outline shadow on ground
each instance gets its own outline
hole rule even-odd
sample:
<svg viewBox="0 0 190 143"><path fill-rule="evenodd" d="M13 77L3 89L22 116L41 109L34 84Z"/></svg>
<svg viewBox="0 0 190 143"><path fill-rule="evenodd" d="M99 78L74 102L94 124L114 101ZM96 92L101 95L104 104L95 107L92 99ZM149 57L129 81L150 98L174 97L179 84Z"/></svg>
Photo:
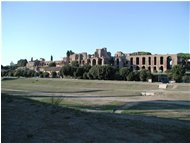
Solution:
<svg viewBox="0 0 190 143"><path fill-rule="evenodd" d="M2 120L1 124L2 142L7 143L11 143L15 142L20 143L28 143L33 142L38 143L46 143L50 142L57 143L61 142L68 143L121 143L131 142L140 143L160 142L185 143L190 141L190 123L183 121L173 120L158 118L142 116L130 115L122 115L111 113L91 113L58 106L45 103L43 103L19 96L13 96L5 94L2 94L1 99L2 97Z"/></svg>

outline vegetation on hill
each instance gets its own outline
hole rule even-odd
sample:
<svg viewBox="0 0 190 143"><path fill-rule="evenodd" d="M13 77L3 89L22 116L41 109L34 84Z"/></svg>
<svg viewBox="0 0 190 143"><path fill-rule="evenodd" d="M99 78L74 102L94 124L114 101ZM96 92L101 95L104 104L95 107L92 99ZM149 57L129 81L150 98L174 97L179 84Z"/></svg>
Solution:
<svg viewBox="0 0 190 143"><path fill-rule="evenodd" d="M74 54L75 53L71 50L68 50L66 53L68 59L70 55Z"/></svg>
<svg viewBox="0 0 190 143"><path fill-rule="evenodd" d="M48 66L51 67L56 67L56 63L55 62L51 62L51 64L50 62Z"/></svg>
<svg viewBox="0 0 190 143"><path fill-rule="evenodd" d="M138 51L140 52L136 52L130 53L131 56L140 55L151 55L151 53L150 52Z"/></svg>
<svg viewBox="0 0 190 143"><path fill-rule="evenodd" d="M17 63L17 67L25 67L28 62L26 59L20 59Z"/></svg>
<svg viewBox="0 0 190 143"><path fill-rule="evenodd" d="M189 59L190 59L190 53L178 53L177 56L182 58Z"/></svg>

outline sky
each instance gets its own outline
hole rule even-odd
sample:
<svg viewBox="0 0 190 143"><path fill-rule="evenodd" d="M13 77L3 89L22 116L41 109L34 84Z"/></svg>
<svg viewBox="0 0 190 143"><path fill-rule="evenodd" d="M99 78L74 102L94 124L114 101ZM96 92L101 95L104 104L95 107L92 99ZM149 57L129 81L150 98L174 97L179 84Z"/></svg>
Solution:
<svg viewBox="0 0 190 143"><path fill-rule="evenodd" d="M66 56L66 51L71 50L77 53L86 52L89 54L93 54L97 48L101 48L106 47L108 51L112 53L112 57L118 50L127 53L141 51L147 51L153 54L175 54L180 52L189 53L190 42L190 2L2 2L1 7L2 49L1 64L8 66L12 60L16 64L18 60L23 59L30 61L31 57L35 59L45 58L49 62L51 54L54 60L60 60Z"/></svg>

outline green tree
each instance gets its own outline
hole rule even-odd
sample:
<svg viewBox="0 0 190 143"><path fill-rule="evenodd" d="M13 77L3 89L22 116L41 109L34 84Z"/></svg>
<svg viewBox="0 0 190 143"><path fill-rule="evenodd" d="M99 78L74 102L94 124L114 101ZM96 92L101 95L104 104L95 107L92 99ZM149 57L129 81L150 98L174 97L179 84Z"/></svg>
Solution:
<svg viewBox="0 0 190 143"><path fill-rule="evenodd" d="M83 79L88 79L88 74L89 73L85 72L83 74Z"/></svg>
<svg viewBox="0 0 190 143"><path fill-rule="evenodd" d="M75 53L71 50L69 50L66 52L67 58L71 57L69 56Z"/></svg>
<svg viewBox="0 0 190 143"><path fill-rule="evenodd" d="M63 76L73 76L75 71L76 71L76 67L70 66L71 65L66 65L62 67L60 71L60 75Z"/></svg>
<svg viewBox="0 0 190 143"><path fill-rule="evenodd" d="M88 73L91 68L91 65L84 65L83 68L84 68L84 72Z"/></svg>
<svg viewBox="0 0 190 143"><path fill-rule="evenodd" d="M98 79L99 75L99 65L95 65L94 67L93 65L89 71L88 76L90 80L91 78L94 79Z"/></svg>
<svg viewBox="0 0 190 143"><path fill-rule="evenodd" d="M43 72L40 71L39 73L39 77L42 78L43 78Z"/></svg>
<svg viewBox="0 0 190 143"><path fill-rule="evenodd" d="M17 67L25 67L27 63L28 63L26 59L20 59L17 63Z"/></svg>
<svg viewBox="0 0 190 143"><path fill-rule="evenodd" d="M179 53L177 54L178 58L182 58L182 68L183 66L185 70L190 70L190 63L188 61L190 58L190 53Z"/></svg>
<svg viewBox="0 0 190 143"><path fill-rule="evenodd" d="M132 71L127 67L122 67L124 68L120 68L119 72L121 77L122 77L123 80L126 80L127 75Z"/></svg>
<svg viewBox="0 0 190 143"><path fill-rule="evenodd" d="M107 80L113 80L115 76L116 70L116 68L115 68L110 65L105 65L107 66L103 66L105 70L104 77L105 80L109 79Z"/></svg>
<svg viewBox="0 0 190 143"><path fill-rule="evenodd" d="M51 64L50 62L48 66L51 67L56 67L56 63L55 62L51 62Z"/></svg>
<svg viewBox="0 0 190 143"><path fill-rule="evenodd" d="M27 77L34 77L35 73L35 71L33 70L27 70Z"/></svg>
<svg viewBox="0 0 190 143"><path fill-rule="evenodd" d="M154 78L153 77L152 73L149 71L147 71L147 80L150 79Z"/></svg>
<svg viewBox="0 0 190 143"><path fill-rule="evenodd" d="M130 81L134 81L135 79L135 73L134 72L130 72L127 77L127 80Z"/></svg>
<svg viewBox="0 0 190 143"><path fill-rule="evenodd" d="M48 72L44 72L43 75L44 78L48 78L49 77L49 73Z"/></svg>
<svg viewBox="0 0 190 143"><path fill-rule="evenodd" d="M84 68L82 67L77 67L76 71L74 73L75 78L81 78L79 79L83 78Z"/></svg>
<svg viewBox="0 0 190 143"><path fill-rule="evenodd" d="M172 79L176 81L177 82L181 82L182 80L183 75L184 77L185 72L184 67L183 69L182 65L177 65L173 66L173 68L171 69L171 73Z"/></svg>
<svg viewBox="0 0 190 143"><path fill-rule="evenodd" d="M71 66L78 67L79 67L79 65L78 61L72 61L71 64Z"/></svg>
<svg viewBox="0 0 190 143"><path fill-rule="evenodd" d="M16 71L15 69L14 76L19 77L24 75L24 70L20 69L17 69Z"/></svg>
<svg viewBox="0 0 190 143"><path fill-rule="evenodd" d="M7 76L9 75L9 71L8 70L4 70L2 71L1 69L1 75L2 77Z"/></svg>
<svg viewBox="0 0 190 143"><path fill-rule="evenodd" d="M146 81L147 77L147 71L144 69L143 68L140 72L140 75L139 76L141 81Z"/></svg>
<svg viewBox="0 0 190 143"><path fill-rule="evenodd" d="M34 75L34 77L39 77L39 72L35 72Z"/></svg>
<svg viewBox="0 0 190 143"><path fill-rule="evenodd" d="M52 54L50 60L53 61L53 57Z"/></svg>

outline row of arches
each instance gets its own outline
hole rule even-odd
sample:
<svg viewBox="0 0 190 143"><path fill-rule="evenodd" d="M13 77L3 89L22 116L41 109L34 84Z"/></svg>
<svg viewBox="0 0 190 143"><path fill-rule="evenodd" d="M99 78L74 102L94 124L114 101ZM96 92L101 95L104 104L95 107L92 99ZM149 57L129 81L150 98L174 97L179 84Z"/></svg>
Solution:
<svg viewBox="0 0 190 143"><path fill-rule="evenodd" d="M92 63L91 64L92 66L97 65L103 65L102 61L103 60L99 58L97 59L92 59Z"/></svg>
<svg viewBox="0 0 190 143"><path fill-rule="evenodd" d="M153 60L154 58L153 62L153 65L159 65L157 64L163 65L164 63L164 58L165 57L161 56L159 61L161 62L157 63L157 58L159 57L154 57ZM172 67L172 60L171 56L168 56L166 59L166 61L167 69L171 69ZM141 59L142 65L152 65L151 57L148 57L148 61L147 62L149 63L146 64L146 58L144 57L142 57L142 61ZM136 63L133 62L134 57L131 57L130 60L131 65L140 65L140 58L138 57L136 57Z"/></svg>

